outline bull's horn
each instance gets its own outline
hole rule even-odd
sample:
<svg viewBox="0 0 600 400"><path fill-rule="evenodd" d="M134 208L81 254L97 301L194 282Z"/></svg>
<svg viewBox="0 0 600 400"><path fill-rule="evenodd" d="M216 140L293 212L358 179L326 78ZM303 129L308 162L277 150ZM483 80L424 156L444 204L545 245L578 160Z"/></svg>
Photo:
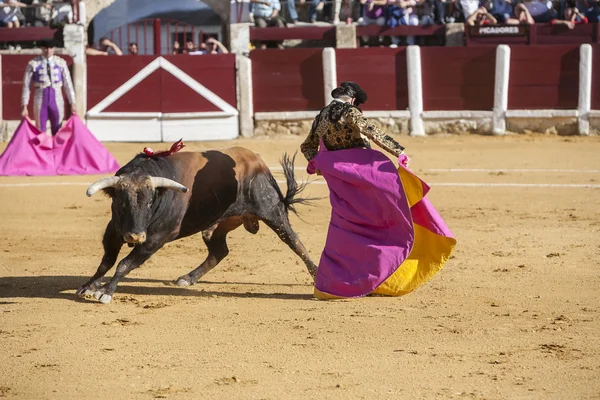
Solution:
<svg viewBox="0 0 600 400"><path fill-rule="evenodd" d="M113 187L119 182L120 178L119 176L111 176L113 177L109 177L101 179L97 181L88 187L86 194L89 197L96 193L98 191L105 188L109 187Z"/></svg>
<svg viewBox="0 0 600 400"><path fill-rule="evenodd" d="M181 191L184 193L188 191L187 187L173 180L167 178L161 177L150 177L151 181L155 189L156 188L163 188Z"/></svg>

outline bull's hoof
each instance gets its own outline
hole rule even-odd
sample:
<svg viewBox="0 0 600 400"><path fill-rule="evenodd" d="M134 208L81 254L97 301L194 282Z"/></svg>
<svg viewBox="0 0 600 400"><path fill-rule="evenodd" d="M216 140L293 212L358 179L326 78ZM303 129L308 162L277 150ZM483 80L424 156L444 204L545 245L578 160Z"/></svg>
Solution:
<svg viewBox="0 0 600 400"><path fill-rule="evenodd" d="M102 303L104 304L108 304L111 302L112 298L112 296L107 294L102 294L99 298L98 300Z"/></svg>
<svg viewBox="0 0 600 400"><path fill-rule="evenodd" d="M87 287L80 287L76 292L76 296L83 298L88 298L93 296L94 292L94 291Z"/></svg>
<svg viewBox="0 0 600 400"><path fill-rule="evenodd" d="M176 282L176 285L182 287L192 286L190 285L194 284L187 279L182 277L183 278L179 278Z"/></svg>

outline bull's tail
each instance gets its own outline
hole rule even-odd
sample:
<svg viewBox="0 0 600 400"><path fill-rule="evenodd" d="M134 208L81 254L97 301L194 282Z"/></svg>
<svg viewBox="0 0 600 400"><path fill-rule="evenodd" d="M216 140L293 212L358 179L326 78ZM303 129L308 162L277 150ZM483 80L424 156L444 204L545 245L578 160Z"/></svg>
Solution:
<svg viewBox="0 0 600 400"><path fill-rule="evenodd" d="M278 193L280 198L286 209L297 214L295 207L296 204L304 204L309 205L312 200L316 200L316 198L303 198L298 196L305 188L308 184L308 182L298 183L295 178L294 164L296 153L290 158L287 153L284 153L280 162L283 169L283 172L286 179L287 188L285 196L283 195L276 182L274 182L274 186Z"/></svg>

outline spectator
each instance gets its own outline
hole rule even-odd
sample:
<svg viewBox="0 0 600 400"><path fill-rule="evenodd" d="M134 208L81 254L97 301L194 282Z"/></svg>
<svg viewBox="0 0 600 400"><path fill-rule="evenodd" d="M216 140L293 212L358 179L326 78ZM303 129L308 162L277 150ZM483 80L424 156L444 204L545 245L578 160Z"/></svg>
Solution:
<svg viewBox="0 0 600 400"><path fill-rule="evenodd" d="M291 25L292 24L296 24L298 21L298 14L296 9L295 2L294 0L286 0L287 2L288 12ZM298 0L301 4L305 3L305 0ZM252 2L250 5L252 6Z"/></svg>
<svg viewBox="0 0 600 400"><path fill-rule="evenodd" d="M486 25L495 24L498 22L493 15L489 13L485 6L480 7L467 19L466 24L470 26L479 25Z"/></svg>
<svg viewBox="0 0 600 400"><path fill-rule="evenodd" d="M375 24L381 26L385 25L386 21L386 6L389 0L360 0L360 3L364 5L363 22L366 25L371 25Z"/></svg>
<svg viewBox="0 0 600 400"><path fill-rule="evenodd" d="M312 0L312 2L309 8L309 20L312 24L313 23L317 21L317 12L323 10L323 9L325 5L324 0Z"/></svg>
<svg viewBox="0 0 600 400"><path fill-rule="evenodd" d="M586 12L586 16L590 22L595 23L600 23L600 1L595 0L597 1L590 1L590 7Z"/></svg>
<svg viewBox="0 0 600 400"><path fill-rule="evenodd" d="M420 17L420 24L424 26L429 26L435 24L435 15L436 3L440 3L440 0L419 0L416 5L421 6L417 10Z"/></svg>
<svg viewBox="0 0 600 400"><path fill-rule="evenodd" d="M418 3L414 0L393 0L389 2L388 9L388 17L386 23L390 28L394 28L400 25L415 26L419 26L419 19L414 8ZM406 41L408 45L415 45L415 36L407 36ZM392 37L392 44L397 46L400 39L397 37Z"/></svg>
<svg viewBox="0 0 600 400"><path fill-rule="evenodd" d="M60 25L73 23L74 19L74 14L73 7L70 3L58 2L55 4L53 4L52 21L52 25Z"/></svg>
<svg viewBox="0 0 600 400"><path fill-rule="evenodd" d="M478 10L480 8L479 1L480 0L460 0L459 3L463 13L465 23L468 23L469 18L475 14Z"/></svg>
<svg viewBox="0 0 600 400"><path fill-rule="evenodd" d="M524 2L516 5L515 10L515 15L520 22L525 22L530 24L539 23L548 23L557 18L557 12L554 10L551 2L547 0L524 0Z"/></svg>
<svg viewBox="0 0 600 400"><path fill-rule="evenodd" d="M506 24L515 25L519 24L519 20L513 18L513 8L511 0L492 0L487 3L486 8L489 13L496 19L498 23L502 24Z"/></svg>
<svg viewBox="0 0 600 400"><path fill-rule="evenodd" d="M114 43L107 38L106 37L102 37L99 42L100 44L99 49L95 49L92 47L86 47L86 55L107 55L114 54L119 56L123 55L121 49Z"/></svg>
<svg viewBox="0 0 600 400"><path fill-rule="evenodd" d="M437 24L451 23L455 22L456 0L434 0L434 2L436 13L436 18L435 20ZM450 9L450 11L447 10Z"/></svg>
<svg viewBox="0 0 600 400"><path fill-rule="evenodd" d="M46 1L48 2L40 3L38 0L34 0L32 4L36 7L32 17L31 25L36 26L49 26L52 19L53 8L51 0Z"/></svg>
<svg viewBox="0 0 600 400"><path fill-rule="evenodd" d="M229 53L229 51L221 42L214 38L208 38L201 46L202 50L203 48L206 54L225 54Z"/></svg>
<svg viewBox="0 0 600 400"><path fill-rule="evenodd" d="M285 22L279 14L281 7L279 0L250 0L253 5L253 13L256 27L285 27ZM261 43L260 48L264 49L267 47L266 43ZM277 42L277 47L283 48L282 42Z"/></svg>
<svg viewBox="0 0 600 400"><path fill-rule="evenodd" d="M191 38L186 40L185 47L182 51L183 54L192 54L198 51L192 39Z"/></svg>
<svg viewBox="0 0 600 400"><path fill-rule="evenodd" d="M182 51L180 45L178 41L175 41L173 44L173 49L172 54L174 55L178 54L182 54Z"/></svg>
<svg viewBox="0 0 600 400"><path fill-rule="evenodd" d="M14 28L18 28L21 26L20 22L18 18L19 11L19 7L27 7L27 5L21 2L14 0L9 0L6 2L0 0L0 19L0 27Z"/></svg>
<svg viewBox="0 0 600 400"><path fill-rule="evenodd" d="M564 11L564 20L572 22L573 24L588 23L588 18L580 12L576 4L576 0L566 0L566 8ZM585 8L583 11L586 12Z"/></svg>
<svg viewBox="0 0 600 400"><path fill-rule="evenodd" d="M323 7L324 21L330 22L330 21L334 24L339 24L340 20L340 15L342 3L342 0L329 0L325 2L325 6Z"/></svg>
<svg viewBox="0 0 600 400"><path fill-rule="evenodd" d="M128 48L128 53L131 55L138 55L138 46L136 42L130 42Z"/></svg>

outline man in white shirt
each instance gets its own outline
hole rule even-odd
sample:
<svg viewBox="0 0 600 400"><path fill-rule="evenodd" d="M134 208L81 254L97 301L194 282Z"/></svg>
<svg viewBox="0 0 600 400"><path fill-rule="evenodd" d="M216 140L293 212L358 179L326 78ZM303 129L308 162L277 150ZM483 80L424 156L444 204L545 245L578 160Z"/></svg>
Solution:
<svg viewBox="0 0 600 400"><path fill-rule="evenodd" d="M279 0L251 0L256 27L285 27L285 22L279 14L281 7ZM267 48L266 43L262 43L260 48ZM282 42L277 42L278 47L282 48Z"/></svg>

